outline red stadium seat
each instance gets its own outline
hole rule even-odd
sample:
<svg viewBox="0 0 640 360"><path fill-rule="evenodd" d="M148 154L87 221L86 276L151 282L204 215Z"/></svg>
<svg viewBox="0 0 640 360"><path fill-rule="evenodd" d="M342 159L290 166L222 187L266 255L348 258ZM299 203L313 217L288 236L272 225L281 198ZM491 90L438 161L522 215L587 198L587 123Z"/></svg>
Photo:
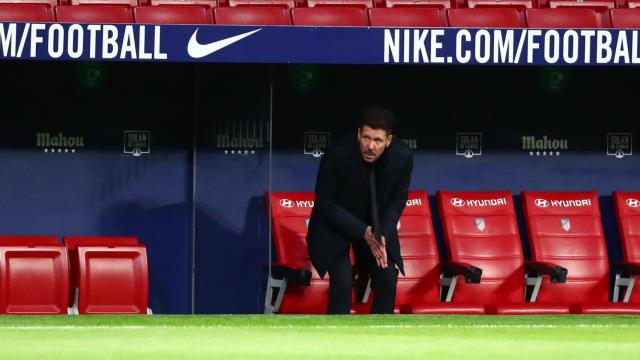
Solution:
<svg viewBox="0 0 640 360"><path fill-rule="evenodd" d="M616 0L548 0L548 6L551 8L573 8L577 7L594 9L596 12L596 16L598 20L599 27L604 27L606 28L611 27L610 15L609 13L610 9L614 9L616 6Z"/></svg>
<svg viewBox="0 0 640 360"><path fill-rule="evenodd" d="M386 7L409 7L414 8L423 7L427 7L446 8L446 9L455 7L455 0L386 0Z"/></svg>
<svg viewBox="0 0 640 360"><path fill-rule="evenodd" d="M440 283L441 271L437 245L432 224L429 202L425 191L413 191L409 193L407 204L398 224L398 232L404 264L405 276L398 277L396 300L396 311L407 313L456 314L484 314L484 307L480 305L466 304L440 301Z"/></svg>
<svg viewBox="0 0 640 360"><path fill-rule="evenodd" d="M307 0L308 7L325 6L339 6L356 7L373 8L373 0Z"/></svg>
<svg viewBox="0 0 640 360"><path fill-rule="evenodd" d="M445 243L449 260L454 263L467 264L483 271L479 284L469 284L461 282L455 285L455 291L450 296L450 301L480 305L486 308L487 313L508 314L567 314L570 308L561 304L546 303L532 304L525 302L525 271L536 264L525 264L511 192L506 191L486 192L441 192L437 194L440 213L442 218Z"/></svg>
<svg viewBox="0 0 640 360"><path fill-rule="evenodd" d="M602 22L594 9L586 8L558 8L554 9L529 9L526 11L527 23L529 28L598 28L602 27Z"/></svg>
<svg viewBox="0 0 640 360"><path fill-rule="evenodd" d="M566 283L551 282L548 278L543 279L537 294L537 301L557 302L569 305L574 313L640 313L640 305L608 302L609 296L609 267L607 251L601 222L597 194L593 192L523 192L522 197L532 256L533 261L561 266L566 269Z"/></svg>
<svg viewBox="0 0 640 360"><path fill-rule="evenodd" d="M62 22L87 23L134 23L132 8L127 5L107 5L97 4L95 5L84 5L66 6L68 5L57 6L55 10L57 21Z"/></svg>
<svg viewBox="0 0 640 360"><path fill-rule="evenodd" d="M615 28L633 28L635 29L640 28L640 8L634 8L632 9L612 9L610 12L612 27Z"/></svg>
<svg viewBox="0 0 640 360"><path fill-rule="evenodd" d="M275 261L272 265L271 275L267 289L265 308L265 313L277 313L288 314L292 313L313 314L324 314L327 310L328 291L329 285L328 275L321 279L309 260L306 242L307 228L314 202L315 196L313 192L274 192L270 193L271 211L272 236L275 253Z"/></svg>
<svg viewBox="0 0 640 360"><path fill-rule="evenodd" d="M18 4L0 3L0 21L12 21L35 22L55 22L53 7L47 3L45 4L24 4L20 3Z"/></svg>
<svg viewBox="0 0 640 360"><path fill-rule="evenodd" d="M623 295L623 301L638 304L640 303L640 291L633 291L636 278L640 273L640 193L636 192L614 192L613 196L622 249L622 263L616 264L616 281L626 283L621 286L615 283L613 300L618 302L620 293L620 287L626 287L626 291Z"/></svg>
<svg viewBox="0 0 640 360"><path fill-rule="evenodd" d="M469 8L484 7L502 7L525 8L536 8L538 5L536 0L467 0Z"/></svg>
<svg viewBox="0 0 640 360"><path fill-rule="evenodd" d="M369 23L365 9L356 7L318 7L314 8L297 8L291 9L292 20L294 25L309 26L368 26Z"/></svg>
<svg viewBox="0 0 640 360"><path fill-rule="evenodd" d="M170 5L160 5L158 6L142 6L134 8L134 16L136 23L159 24L209 24L213 23L213 15L210 8L206 6L196 5L184 5L180 6Z"/></svg>
<svg viewBox="0 0 640 360"><path fill-rule="evenodd" d="M33 247L38 246L59 245L60 243L56 236L35 236L13 235L6 235L4 236L0 236L0 246L22 246Z"/></svg>
<svg viewBox="0 0 640 360"><path fill-rule="evenodd" d="M140 1L136 0L70 0L70 4L72 5L93 4L116 4L134 6L138 6Z"/></svg>
<svg viewBox="0 0 640 360"><path fill-rule="evenodd" d="M51 7L58 5L58 0L0 0L0 4L47 4L53 6Z"/></svg>
<svg viewBox="0 0 640 360"><path fill-rule="evenodd" d="M374 8L368 10L370 22L371 26L396 26L419 27L446 27L448 26L445 14L443 10L436 8L428 8L418 7L414 8L404 7L397 7L393 8Z"/></svg>
<svg viewBox="0 0 640 360"><path fill-rule="evenodd" d="M78 246L105 246L111 248L118 246L133 246L138 245L138 241L136 237L84 236L64 236L64 242L68 252L69 258L69 307L72 307L77 300L76 295L76 291L79 285L79 267Z"/></svg>
<svg viewBox="0 0 640 360"><path fill-rule="evenodd" d="M130 245L112 248L104 246L78 246L79 270L79 289L78 310L80 314L106 314L110 313L129 314L148 314L148 272L146 248L142 245Z"/></svg>
<svg viewBox="0 0 640 360"><path fill-rule="evenodd" d="M170 5L185 6L196 5L212 7L218 7L218 0L150 0L150 4L153 6L164 5Z"/></svg>
<svg viewBox="0 0 640 360"><path fill-rule="evenodd" d="M242 6L260 6L279 7L292 8L296 6L296 2L293 0L229 0L229 7Z"/></svg>
<svg viewBox="0 0 640 360"><path fill-rule="evenodd" d="M216 24L258 25L290 25L291 22L289 14L289 10L283 7L270 7L262 6L256 7L240 6L238 7L214 8L214 16Z"/></svg>
<svg viewBox="0 0 640 360"><path fill-rule="evenodd" d="M479 27L502 28L521 28L526 27L523 13L514 8L494 8L454 9L447 9L448 14L449 24L452 27Z"/></svg>
<svg viewBox="0 0 640 360"><path fill-rule="evenodd" d="M44 245L35 247L6 245L0 246L0 314L67 314L68 293L68 260L66 248L61 244L55 245Z"/></svg>
<svg viewBox="0 0 640 360"><path fill-rule="evenodd" d="M547 0L548 4L550 8L573 7L604 8L611 9L616 8L616 4L615 0Z"/></svg>

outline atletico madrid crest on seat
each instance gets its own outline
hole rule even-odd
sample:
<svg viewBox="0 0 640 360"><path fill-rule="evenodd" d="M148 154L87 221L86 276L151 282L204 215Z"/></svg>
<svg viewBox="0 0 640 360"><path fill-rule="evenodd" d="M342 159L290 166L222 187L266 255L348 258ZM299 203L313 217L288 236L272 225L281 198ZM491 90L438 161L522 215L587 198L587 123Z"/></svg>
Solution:
<svg viewBox="0 0 640 360"><path fill-rule="evenodd" d="M485 220L482 218L476 218L475 220L477 229L482 232L485 230L486 226L485 224Z"/></svg>
<svg viewBox="0 0 640 360"><path fill-rule="evenodd" d="M571 227L571 224L569 219L567 218L563 218L560 220L562 228L567 232L570 231Z"/></svg>

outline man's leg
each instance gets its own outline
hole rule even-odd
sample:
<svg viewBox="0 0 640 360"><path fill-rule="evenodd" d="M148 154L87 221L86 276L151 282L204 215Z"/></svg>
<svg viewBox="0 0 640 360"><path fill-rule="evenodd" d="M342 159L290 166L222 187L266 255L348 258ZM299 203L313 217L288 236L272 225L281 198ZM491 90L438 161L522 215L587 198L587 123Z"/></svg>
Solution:
<svg viewBox="0 0 640 360"><path fill-rule="evenodd" d="M371 269L371 285L373 292L372 314L392 314L394 311L396 295L396 289L398 274L395 264L389 257L388 262L389 266L385 269L380 268L374 264Z"/></svg>
<svg viewBox="0 0 640 360"><path fill-rule="evenodd" d="M336 259L333 264L329 267L328 271L330 278L328 309L327 314L349 314L351 309L353 275L352 270L352 266L349 257L349 251L347 250Z"/></svg>

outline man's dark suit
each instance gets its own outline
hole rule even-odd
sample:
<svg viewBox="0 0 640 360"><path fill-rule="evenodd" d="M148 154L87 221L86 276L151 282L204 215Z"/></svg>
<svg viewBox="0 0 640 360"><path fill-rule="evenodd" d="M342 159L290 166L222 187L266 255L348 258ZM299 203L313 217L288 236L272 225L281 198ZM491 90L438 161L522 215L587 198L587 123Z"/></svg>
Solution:
<svg viewBox="0 0 640 360"><path fill-rule="evenodd" d="M348 252L349 246L353 244L358 265L366 267L376 266L375 260L368 248L363 237L367 226L372 225L369 177L371 165L363 160L355 134L342 138L332 144L323 157L317 176L315 205L309 223L307 239L309 255L312 263L320 275L324 276L336 259ZM404 272L397 231L397 225L407 200L413 161L412 151L402 142L395 139L374 164L378 213L380 224L379 233L385 237L390 267L395 263L400 271Z"/></svg>

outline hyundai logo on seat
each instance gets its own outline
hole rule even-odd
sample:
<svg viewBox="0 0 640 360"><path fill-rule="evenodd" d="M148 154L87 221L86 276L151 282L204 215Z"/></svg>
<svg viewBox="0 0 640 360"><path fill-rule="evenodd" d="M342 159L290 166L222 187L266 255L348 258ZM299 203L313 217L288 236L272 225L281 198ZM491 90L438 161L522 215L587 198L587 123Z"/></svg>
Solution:
<svg viewBox="0 0 640 360"><path fill-rule="evenodd" d="M539 207L543 207L544 208L549 206L549 201L545 199L535 199L535 205Z"/></svg>
<svg viewBox="0 0 640 360"><path fill-rule="evenodd" d="M452 198L451 200L451 204L456 207L463 207L465 204L464 200L459 198Z"/></svg>
<svg viewBox="0 0 640 360"><path fill-rule="evenodd" d="M632 198L630 198L626 200L626 203L629 207L636 208L640 207L640 200Z"/></svg>
<svg viewBox="0 0 640 360"><path fill-rule="evenodd" d="M288 208L292 208L293 206L294 205L292 200L288 199L281 199L280 202L279 202L282 207Z"/></svg>

